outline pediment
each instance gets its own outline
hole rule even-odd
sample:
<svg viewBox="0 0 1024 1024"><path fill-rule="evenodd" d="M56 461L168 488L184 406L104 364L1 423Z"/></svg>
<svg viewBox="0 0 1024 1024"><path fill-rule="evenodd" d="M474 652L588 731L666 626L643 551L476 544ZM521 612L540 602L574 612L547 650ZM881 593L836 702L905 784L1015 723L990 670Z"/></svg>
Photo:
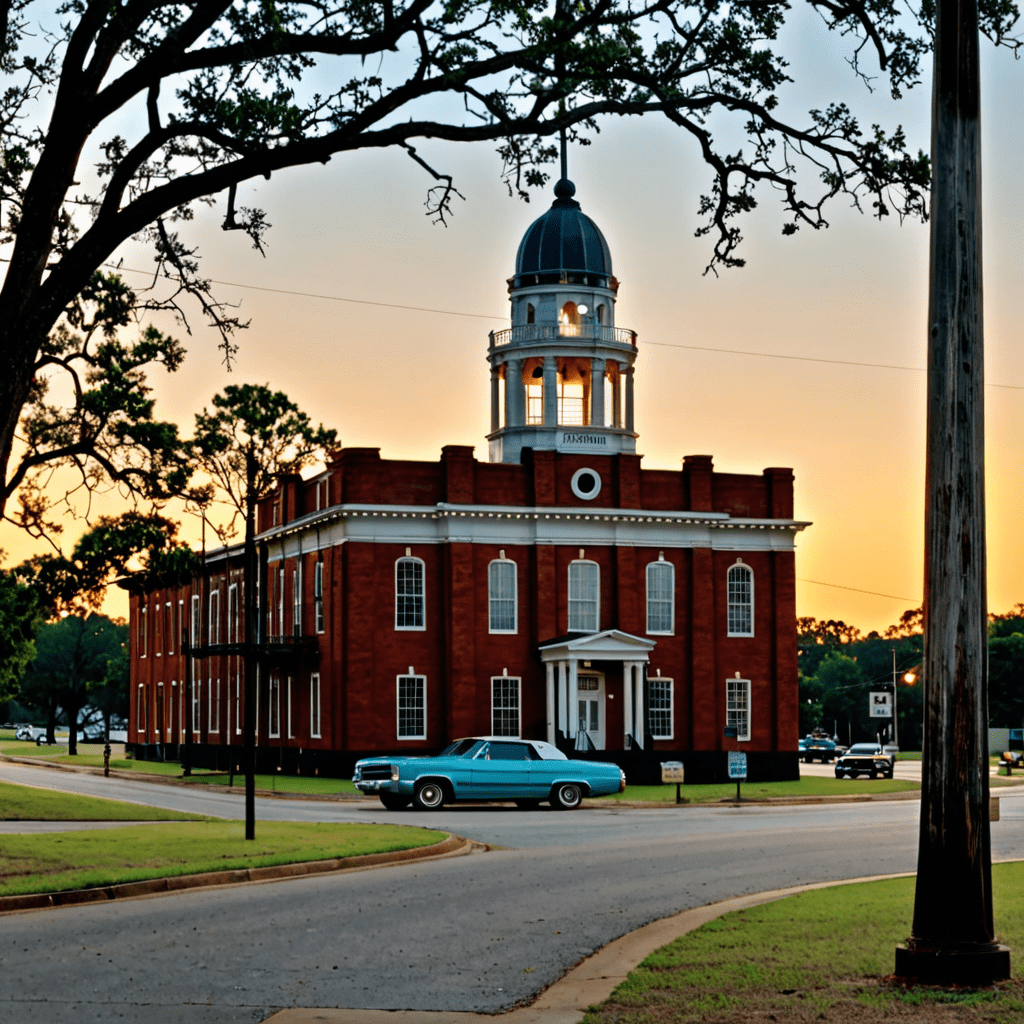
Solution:
<svg viewBox="0 0 1024 1024"><path fill-rule="evenodd" d="M546 641L538 646L543 662L563 660L569 657L590 660L646 661L650 653L656 647L656 641L633 635L617 629L613 629L591 634L575 634Z"/></svg>

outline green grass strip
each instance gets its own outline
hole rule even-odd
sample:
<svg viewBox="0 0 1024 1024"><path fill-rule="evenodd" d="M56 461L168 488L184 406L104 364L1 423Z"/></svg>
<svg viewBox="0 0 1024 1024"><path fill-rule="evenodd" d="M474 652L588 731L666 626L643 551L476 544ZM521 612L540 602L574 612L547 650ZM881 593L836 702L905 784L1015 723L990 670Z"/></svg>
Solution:
<svg viewBox="0 0 1024 1024"><path fill-rule="evenodd" d="M920 783L906 780L868 779L839 779L815 776L806 776L798 780L782 782L741 783L741 798L754 800L771 797L856 795L913 791L920 790ZM712 803L736 798L736 783L708 785L685 785L681 787L682 798L689 803ZM675 802L676 785L627 786L625 792L600 799L613 799L633 801Z"/></svg>
<svg viewBox="0 0 1024 1024"><path fill-rule="evenodd" d="M183 821L206 820L205 816L184 813L103 798L64 793L52 790L0 782L0 820L15 821Z"/></svg>
<svg viewBox="0 0 1024 1024"><path fill-rule="evenodd" d="M434 844L446 838L444 833L400 825L322 824L279 822L256 822L256 840L245 841L243 821L201 821L131 826L118 829L3 836L3 876L0 880L0 896L50 892L197 873L267 866L402 850Z"/></svg>
<svg viewBox="0 0 1024 1024"><path fill-rule="evenodd" d="M925 987L902 988L883 980L894 971L894 947L908 936L912 919L915 881L912 877L817 890L725 915L678 939L647 957L615 991L608 1001L587 1013L583 1024L656 1024L730 1020L795 1022L822 1019L830 1021L934 1021L937 1003L956 1003L959 1015L940 1019L1020 1024L1024 1017L1024 863L993 865L995 928L1000 940L1010 946L1014 981L984 990L955 992Z"/></svg>

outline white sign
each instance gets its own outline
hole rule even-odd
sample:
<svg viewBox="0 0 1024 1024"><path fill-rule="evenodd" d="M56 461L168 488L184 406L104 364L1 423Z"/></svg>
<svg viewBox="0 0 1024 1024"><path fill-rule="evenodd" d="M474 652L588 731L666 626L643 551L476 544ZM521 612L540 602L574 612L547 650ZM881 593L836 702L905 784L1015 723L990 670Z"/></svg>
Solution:
<svg viewBox="0 0 1024 1024"><path fill-rule="evenodd" d="M683 763L678 761L661 762L662 783L683 783L685 780Z"/></svg>
<svg viewBox="0 0 1024 1024"><path fill-rule="evenodd" d="M747 777L747 756L745 752L739 751L728 751L728 777L732 780L745 780Z"/></svg>
<svg viewBox="0 0 1024 1024"><path fill-rule="evenodd" d="M892 695L887 692L878 692L872 691L869 696L869 713L871 718L892 718Z"/></svg>

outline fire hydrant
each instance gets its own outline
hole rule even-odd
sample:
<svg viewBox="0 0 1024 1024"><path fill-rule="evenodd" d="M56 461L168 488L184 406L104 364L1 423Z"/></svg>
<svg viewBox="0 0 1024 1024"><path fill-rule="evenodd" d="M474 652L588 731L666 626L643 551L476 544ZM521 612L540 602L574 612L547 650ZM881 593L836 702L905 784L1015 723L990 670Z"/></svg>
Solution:
<svg viewBox="0 0 1024 1024"><path fill-rule="evenodd" d="M109 741L105 743L103 752L104 764L104 776L109 777L111 749Z"/></svg>

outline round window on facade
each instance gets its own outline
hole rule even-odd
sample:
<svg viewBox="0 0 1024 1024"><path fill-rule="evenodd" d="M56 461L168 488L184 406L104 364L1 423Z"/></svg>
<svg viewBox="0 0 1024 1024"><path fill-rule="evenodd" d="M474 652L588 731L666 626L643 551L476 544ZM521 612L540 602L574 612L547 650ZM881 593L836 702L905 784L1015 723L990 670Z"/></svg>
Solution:
<svg viewBox="0 0 1024 1024"><path fill-rule="evenodd" d="M602 484L600 476L597 472L589 468L580 468L573 476L571 480L571 487L574 494L582 500L592 500L597 497L600 492Z"/></svg>

